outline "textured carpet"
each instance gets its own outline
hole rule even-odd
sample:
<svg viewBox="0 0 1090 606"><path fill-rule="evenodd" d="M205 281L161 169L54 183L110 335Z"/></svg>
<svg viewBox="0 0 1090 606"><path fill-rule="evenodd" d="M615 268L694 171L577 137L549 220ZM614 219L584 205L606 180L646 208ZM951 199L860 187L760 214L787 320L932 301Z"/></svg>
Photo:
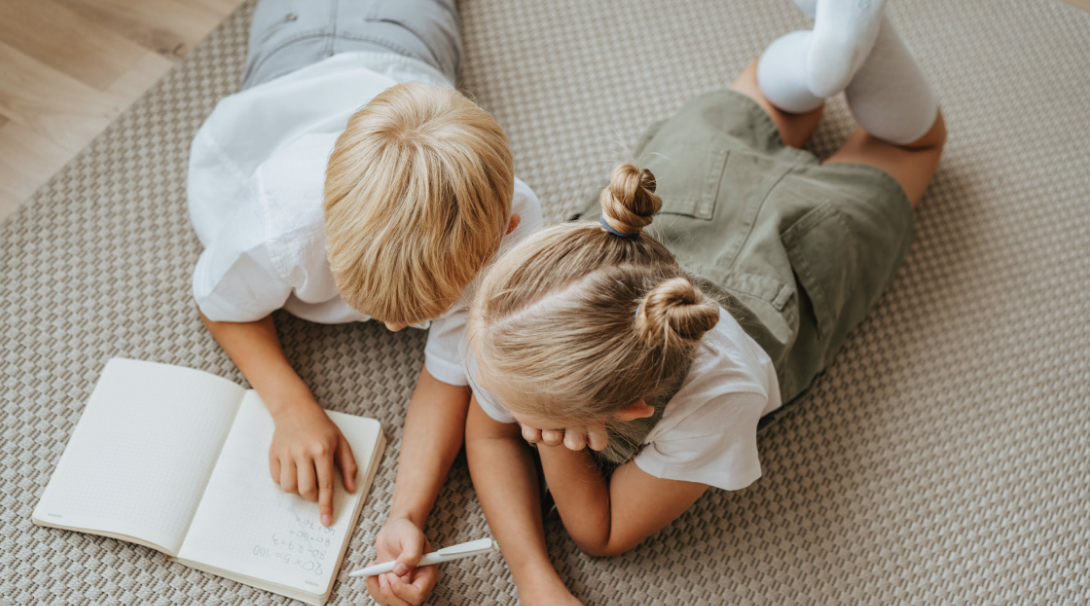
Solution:
<svg viewBox="0 0 1090 606"><path fill-rule="evenodd" d="M1090 599L1090 323L1090 219L1088 215L1090 116L1090 15L1053 0L894 0L891 12L937 88L951 134L943 166L918 214L918 236L904 270L810 395L759 438L765 478L741 492L711 491L680 519L628 555L600 561L580 555L555 521L548 526L552 556L571 588L591 604L1087 603ZM189 293L189 275L199 251L185 211L184 177L189 140L217 100L238 86L250 8L231 17L0 227L0 434L0 596L15 604L283 604L288 600L168 562L154 551L117 541L31 526L30 515L107 359L118 355L190 366L242 379L199 323ZM464 0L465 87L509 128L520 176L538 191L552 220L559 218L599 182L646 125L701 91L724 85L775 36L807 24L789 0ZM391 495L405 403L422 360L423 333L391 334L377 326L321 326L279 317L288 355L323 403L333 409L380 418L391 445L347 557L346 569L366 562ZM513 604L518 596L500 557L444 567L432 604ZM432 542L446 544L483 535L486 528L463 462L459 460L429 522ZM828 154L847 133L851 120L838 102L815 137L814 151ZM363 582L341 573L333 604L365 603Z"/></svg>

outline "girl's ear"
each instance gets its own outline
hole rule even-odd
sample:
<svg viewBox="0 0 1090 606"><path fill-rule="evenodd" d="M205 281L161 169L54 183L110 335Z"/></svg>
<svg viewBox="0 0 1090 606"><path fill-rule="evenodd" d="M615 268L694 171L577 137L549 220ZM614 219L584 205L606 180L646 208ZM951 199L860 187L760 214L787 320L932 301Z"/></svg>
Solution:
<svg viewBox="0 0 1090 606"><path fill-rule="evenodd" d="M521 221L521 217L519 213L514 213L511 217L507 230L505 233L505 235L509 234L517 228Z"/></svg>
<svg viewBox="0 0 1090 606"><path fill-rule="evenodd" d="M625 408L618 411L614 415L617 421L624 422L629 422L637 419L646 418L652 416L655 412L654 408L647 404L644 399L640 399L639 401Z"/></svg>

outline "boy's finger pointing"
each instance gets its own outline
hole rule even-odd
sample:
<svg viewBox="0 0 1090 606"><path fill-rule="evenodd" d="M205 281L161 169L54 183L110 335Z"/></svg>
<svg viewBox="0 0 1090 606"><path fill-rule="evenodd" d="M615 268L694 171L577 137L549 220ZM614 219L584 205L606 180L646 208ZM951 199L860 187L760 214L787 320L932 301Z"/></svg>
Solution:
<svg viewBox="0 0 1090 606"><path fill-rule="evenodd" d="M318 497L320 516L320 521L323 526L331 526L333 519L333 506L335 478L335 473L332 458L327 456L315 459L315 464L317 472L317 479Z"/></svg>

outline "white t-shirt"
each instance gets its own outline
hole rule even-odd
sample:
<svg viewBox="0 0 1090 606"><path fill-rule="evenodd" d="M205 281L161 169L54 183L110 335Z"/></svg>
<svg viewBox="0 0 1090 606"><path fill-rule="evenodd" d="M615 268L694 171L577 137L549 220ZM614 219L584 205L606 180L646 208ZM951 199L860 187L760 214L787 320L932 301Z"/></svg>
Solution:
<svg viewBox="0 0 1090 606"><path fill-rule="evenodd" d="M254 322L280 308L306 320L322 323L345 323L371 319L340 299L326 256L323 207L325 173L329 155L352 114L385 89L402 82L420 81L433 85L452 86L440 72L422 62L394 53L343 53L221 100L197 133L191 149L188 179L188 204L191 221L204 248L193 273L193 293L202 312L213 321ZM461 301L436 318L417 328L430 328L424 361L431 375L448 384L465 385L462 342L472 284ZM527 184L516 180L512 211L522 216L518 228L503 238L501 253L537 229L542 223L541 205Z"/></svg>
<svg viewBox="0 0 1090 606"><path fill-rule="evenodd" d="M761 476L756 440L756 431L759 418L781 406L781 397L774 367L770 357L741 327L729 313L722 310L718 324L703 337L689 372L677 394L667 403L662 417L645 438L642 447L632 460L640 469L655 477L701 483L728 490L743 489ZM515 423L512 414L477 383L475 358L467 353L467 375L481 409L498 422Z"/></svg>

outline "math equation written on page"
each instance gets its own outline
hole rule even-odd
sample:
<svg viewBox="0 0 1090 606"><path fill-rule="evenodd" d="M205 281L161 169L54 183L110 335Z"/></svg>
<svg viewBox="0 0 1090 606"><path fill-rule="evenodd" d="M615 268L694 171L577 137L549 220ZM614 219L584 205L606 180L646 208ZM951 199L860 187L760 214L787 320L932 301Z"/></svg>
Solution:
<svg viewBox="0 0 1090 606"><path fill-rule="evenodd" d="M272 560L316 576L323 576L328 558L335 557L333 552L336 548L334 540L335 529L324 527L312 521L296 516L296 528L285 532L275 532L270 535L268 540L253 546L253 555L259 558Z"/></svg>

